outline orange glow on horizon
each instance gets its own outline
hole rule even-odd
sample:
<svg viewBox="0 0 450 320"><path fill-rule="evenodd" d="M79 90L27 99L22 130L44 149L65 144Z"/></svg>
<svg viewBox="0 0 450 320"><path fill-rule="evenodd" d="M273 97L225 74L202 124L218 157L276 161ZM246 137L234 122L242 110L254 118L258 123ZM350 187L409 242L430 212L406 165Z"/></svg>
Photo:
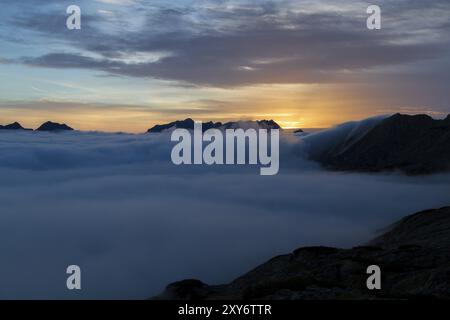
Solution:
<svg viewBox="0 0 450 320"><path fill-rule="evenodd" d="M359 90L345 89L338 85L263 85L226 89L221 88L181 89L178 95L172 94L167 97L155 99L141 104L110 104L97 102L61 102L42 99L37 101L9 103L3 102L0 106L0 126L17 121L25 127L34 129L47 121L64 123L78 130L92 131L143 133L155 125L191 118L197 121L208 121L221 122L245 120L275 120L283 129L328 128L344 122L364 119L376 115L397 112L413 112L414 108L395 107L373 100L368 100L364 94L358 94ZM425 109L417 109L418 113Z"/></svg>

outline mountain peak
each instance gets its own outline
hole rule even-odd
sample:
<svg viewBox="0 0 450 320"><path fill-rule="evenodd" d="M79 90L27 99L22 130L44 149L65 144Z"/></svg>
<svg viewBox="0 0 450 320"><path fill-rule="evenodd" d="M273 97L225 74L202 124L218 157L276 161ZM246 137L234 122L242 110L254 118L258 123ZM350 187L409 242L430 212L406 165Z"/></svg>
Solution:
<svg viewBox="0 0 450 320"><path fill-rule="evenodd" d="M3 130L31 130L29 129L25 129L20 123L16 122L3 126L0 126L0 129Z"/></svg>
<svg viewBox="0 0 450 320"><path fill-rule="evenodd" d="M256 122L260 125L266 126L272 129L281 129L281 128L275 121L271 119L272 120L261 120Z"/></svg>
<svg viewBox="0 0 450 320"><path fill-rule="evenodd" d="M192 129L194 128L194 120L190 118L188 118L184 120L180 120L160 125L156 125L147 131L149 133L157 133L171 128Z"/></svg>
<svg viewBox="0 0 450 320"><path fill-rule="evenodd" d="M36 131L58 132L61 131L73 131L74 129L70 127L65 124L61 124L49 121L47 121L39 127Z"/></svg>
<svg viewBox="0 0 450 320"><path fill-rule="evenodd" d="M397 113L395 114L386 120L397 120L412 121L431 121L435 120L430 116L425 114L422 114L410 115L406 114Z"/></svg>

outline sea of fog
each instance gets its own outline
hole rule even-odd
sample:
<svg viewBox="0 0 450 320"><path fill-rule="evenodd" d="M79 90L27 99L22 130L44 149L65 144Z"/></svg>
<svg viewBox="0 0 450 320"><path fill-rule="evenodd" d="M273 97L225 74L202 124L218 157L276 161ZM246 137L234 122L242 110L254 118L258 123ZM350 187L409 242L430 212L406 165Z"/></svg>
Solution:
<svg viewBox="0 0 450 320"><path fill-rule="evenodd" d="M46 298L71 299L88 298L117 299L148 298L162 291L168 283L187 278L199 278L210 284L227 282L278 254L288 253L301 246L323 245L345 247L361 244L375 236L382 229L403 216L425 209L449 205L450 175L407 177L397 173L372 175L328 172L305 159L305 150L323 148L344 130L346 134L361 131L357 124L304 138L290 134L281 136L281 172L276 176L259 176L259 167L175 167L170 161L171 144L169 134L140 135L71 132L58 134L27 132L0 132L0 299L42 299ZM82 268L82 291L66 290L66 266L77 264Z"/></svg>

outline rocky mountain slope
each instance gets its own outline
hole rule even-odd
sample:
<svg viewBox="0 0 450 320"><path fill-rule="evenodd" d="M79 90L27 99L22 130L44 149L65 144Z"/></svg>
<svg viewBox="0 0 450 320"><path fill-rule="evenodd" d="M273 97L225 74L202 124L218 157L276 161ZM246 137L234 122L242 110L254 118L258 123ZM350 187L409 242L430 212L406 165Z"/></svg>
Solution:
<svg viewBox="0 0 450 320"><path fill-rule="evenodd" d="M225 285L209 286L198 280L186 280L169 285L157 299L189 300L194 299L300 299L313 300L336 299L412 299L423 298L450 299L450 207L421 212L405 218L393 225L389 231L364 246L347 249L320 247L301 248L290 254L276 257L230 283ZM382 290L369 291L366 286L367 275L366 270L369 265L379 265L382 273Z"/></svg>
<svg viewBox="0 0 450 320"><path fill-rule="evenodd" d="M394 170L400 170L408 174L426 174L450 170L450 114L445 120L435 120L426 115L417 115L413 116L398 114L383 120L377 124L361 137L338 143L332 148L328 149L321 153L312 155L312 159L319 162L328 168L336 170L344 170L374 172Z"/></svg>

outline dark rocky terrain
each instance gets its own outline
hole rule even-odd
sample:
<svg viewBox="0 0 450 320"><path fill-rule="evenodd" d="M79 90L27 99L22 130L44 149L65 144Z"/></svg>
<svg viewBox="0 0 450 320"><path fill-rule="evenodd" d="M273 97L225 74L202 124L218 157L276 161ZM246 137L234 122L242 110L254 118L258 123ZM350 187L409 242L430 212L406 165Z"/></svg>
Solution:
<svg viewBox="0 0 450 320"><path fill-rule="evenodd" d="M41 125L36 131L58 132L65 131L73 131L74 129L70 127L65 124L61 124L48 121Z"/></svg>
<svg viewBox="0 0 450 320"><path fill-rule="evenodd" d="M450 114L445 120L435 120L426 115L417 115L413 116L397 114L393 116L383 120L358 139L350 139L337 144L332 148L320 154L313 155L312 159L317 161L329 169L340 170L373 172L399 170L409 174L426 174L450 170Z"/></svg>
<svg viewBox="0 0 450 320"><path fill-rule="evenodd" d="M342 249L323 247L311 247L301 248L290 254L276 257L230 283L225 285L209 286L198 280L186 280L169 285L163 293L154 299L193 300L224 299L314 300L345 299L450 299L450 207L425 211L404 218L392 226L389 231L364 246L347 249ZM379 265L382 273L382 290L369 291L366 287L368 265Z"/></svg>
<svg viewBox="0 0 450 320"><path fill-rule="evenodd" d="M215 128L220 129L235 129L243 126L246 127L256 127L264 129L282 129L275 121L271 120L261 120L259 121L253 121L231 122L224 123L218 122L206 122L202 123L202 127L203 131ZM172 128L183 129L194 129L194 120L189 118L185 120L172 122L167 124L157 125L153 127L146 132L150 133L158 133Z"/></svg>

